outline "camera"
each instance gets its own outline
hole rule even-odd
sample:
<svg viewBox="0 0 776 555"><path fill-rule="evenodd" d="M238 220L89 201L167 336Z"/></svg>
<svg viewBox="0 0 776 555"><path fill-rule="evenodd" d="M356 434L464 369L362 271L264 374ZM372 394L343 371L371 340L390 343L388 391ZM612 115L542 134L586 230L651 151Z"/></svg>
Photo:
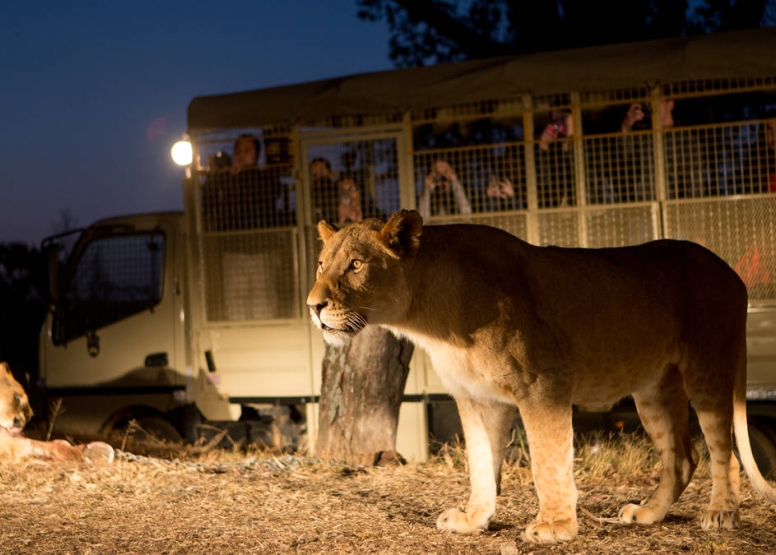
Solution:
<svg viewBox="0 0 776 555"><path fill-rule="evenodd" d="M633 127L631 129L635 131L640 130L645 130L651 128L651 115L652 107L649 102L643 102L637 104L644 115L643 119L634 123Z"/></svg>
<svg viewBox="0 0 776 555"><path fill-rule="evenodd" d="M232 159L230 155L224 152L220 151L211 156L209 160L210 170L224 170L230 168L232 164Z"/></svg>
<svg viewBox="0 0 776 555"><path fill-rule="evenodd" d="M439 175L435 175L433 178L433 182L436 188L437 187L448 185L449 181L445 176Z"/></svg>

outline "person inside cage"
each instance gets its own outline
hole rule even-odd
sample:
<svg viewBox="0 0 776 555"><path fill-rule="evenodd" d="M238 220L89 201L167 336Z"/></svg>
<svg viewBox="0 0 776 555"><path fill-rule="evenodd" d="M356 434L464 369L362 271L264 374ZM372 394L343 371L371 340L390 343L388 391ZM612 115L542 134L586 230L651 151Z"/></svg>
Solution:
<svg viewBox="0 0 776 555"><path fill-rule="evenodd" d="M261 144L258 138L247 134L242 134L235 142L232 160L231 173L236 174L244 170L252 169L257 167L261 151Z"/></svg>
<svg viewBox="0 0 776 555"><path fill-rule="evenodd" d="M236 139L229 171L224 171L223 165L212 167L207 176L202 193L202 207L204 231L242 230L287 225L291 216L281 205L285 206L283 191L279 173L275 170L259 168L258 163L261 152L261 143L257 137L245 133Z"/></svg>
<svg viewBox="0 0 776 555"><path fill-rule="evenodd" d="M573 134L573 120L570 112L563 110L552 110L550 121L543 129L539 139L539 144L540 150L548 151L553 140L560 138L571 137ZM560 148L564 151L569 151L570 145L568 141L560 142Z"/></svg>
<svg viewBox="0 0 776 555"><path fill-rule="evenodd" d="M648 102L634 102L627 105L612 106L605 109L585 126L585 135L605 135L587 142L586 155L587 180L590 197L589 201L593 203L617 203L650 201L655 199L654 155L652 135L635 133L653 129L653 123L659 117L663 130L674 126L673 115L674 101L667 99L660 102L658 113L652 114L652 104Z"/></svg>
<svg viewBox="0 0 776 555"><path fill-rule="evenodd" d="M337 225L340 227L349 223L362 221L364 218L364 210L362 206L362 194L361 189L356 183L354 179L348 176L344 176L339 182L340 197L337 212Z"/></svg>
<svg viewBox="0 0 776 555"><path fill-rule="evenodd" d="M639 130L647 129L651 129L650 121L648 117L651 112L651 105L648 103L632 103L627 108L620 122L620 126L619 130L623 133ZM660 119L662 129L665 129L674 127L674 120L673 111L675 107L675 101L670 99L665 99L660 102L658 116Z"/></svg>
<svg viewBox="0 0 776 555"><path fill-rule="evenodd" d="M371 197L356 180L354 176L348 175L342 175L338 184L340 196L338 205L336 222L339 227L371 217L377 217L384 218L384 215L376 207Z"/></svg>
<svg viewBox="0 0 776 555"><path fill-rule="evenodd" d="M538 137L538 148L535 153L537 173L537 192L539 208L554 208L571 206L575 205L574 148L569 138L573 136L574 132L573 120L570 112L566 110L552 110L549 114L549 121L543 126L537 127L542 130Z"/></svg>
<svg viewBox="0 0 776 555"><path fill-rule="evenodd" d="M526 208L523 164L519 149L512 147L506 147L502 155L495 160L494 167L489 170L487 177L487 182L482 211L496 211L517 210Z"/></svg>
<svg viewBox="0 0 776 555"><path fill-rule="evenodd" d="M232 166L232 158L227 152L219 151L209 156L207 169L212 172L217 171L229 171Z"/></svg>
<svg viewBox="0 0 776 555"><path fill-rule="evenodd" d="M470 202L465 191L452 166L445 160L440 158L433 161L429 171L425 178L422 192L418 200L418 211L423 217L457 214L471 214L472 210Z"/></svg>
<svg viewBox="0 0 776 555"><path fill-rule="evenodd" d="M336 222L338 217L339 186L337 181L334 176L331 163L327 158L321 157L316 157L309 163L309 171L314 220L316 222L323 220L330 222Z"/></svg>
<svg viewBox="0 0 776 555"><path fill-rule="evenodd" d="M261 153L261 144L258 138L244 133L235 140L231 166L227 170L211 168L202 187L202 225L205 232L231 232L289 225L292 220L283 198L283 186L280 180L282 170L278 168L262 168L258 165ZM226 233L217 235L218 241L212 244L221 274L221 311L216 318L232 321L263 320L283 317L291 310L287 295L283 294L283 244L281 235L269 234L242 233L238 236Z"/></svg>

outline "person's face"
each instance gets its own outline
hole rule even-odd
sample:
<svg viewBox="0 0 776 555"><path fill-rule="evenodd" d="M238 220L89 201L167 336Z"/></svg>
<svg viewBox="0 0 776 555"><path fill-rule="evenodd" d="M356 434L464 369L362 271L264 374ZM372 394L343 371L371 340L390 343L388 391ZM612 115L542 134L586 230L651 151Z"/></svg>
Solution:
<svg viewBox="0 0 776 555"><path fill-rule="evenodd" d="M311 164L310 169L311 177L313 181L319 182L330 178L331 176L330 172L326 164L320 161L316 161Z"/></svg>
<svg viewBox="0 0 776 555"><path fill-rule="evenodd" d="M339 184L341 199L347 203L356 206L360 201L360 192L358 187L352 179L348 178L341 180Z"/></svg>
<svg viewBox="0 0 776 555"><path fill-rule="evenodd" d="M238 139L235 145L233 160L233 167L240 169L257 165L258 160L258 154L255 145L254 140L248 137L243 137Z"/></svg>
<svg viewBox="0 0 776 555"><path fill-rule="evenodd" d="M446 161L440 160L435 160L433 168L435 172L443 175L446 173L447 165Z"/></svg>

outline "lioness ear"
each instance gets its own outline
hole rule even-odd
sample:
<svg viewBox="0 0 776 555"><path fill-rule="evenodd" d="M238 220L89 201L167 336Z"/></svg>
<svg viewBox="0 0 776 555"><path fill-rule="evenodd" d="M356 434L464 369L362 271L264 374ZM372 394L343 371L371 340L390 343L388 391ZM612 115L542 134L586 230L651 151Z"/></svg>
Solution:
<svg viewBox="0 0 776 555"><path fill-rule="evenodd" d="M317 227L320 237L324 242L328 241L338 230L337 228L331 225L324 220L322 220L318 223Z"/></svg>
<svg viewBox="0 0 776 555"><path fill-rule="evenodd" d="M5 362L0 362L0 374L4 373L10 375L11 375L11 373L9 365Z"/></svg>
<svg viewBox="0 0 776 555"><path fill-rule="evenodd" d="M392 214L379 233L383 242L397 257L403 253L413 257L420 246L420 238L422 234L422 218L418 212L405 210L401 210Z"/></svg>

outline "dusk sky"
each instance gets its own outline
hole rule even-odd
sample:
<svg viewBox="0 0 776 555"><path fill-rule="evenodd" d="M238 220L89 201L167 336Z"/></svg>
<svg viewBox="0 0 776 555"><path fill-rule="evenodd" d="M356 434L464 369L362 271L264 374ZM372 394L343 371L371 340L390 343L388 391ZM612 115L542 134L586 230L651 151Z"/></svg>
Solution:
<svg viewBox="0 0 776 555"><path fill-rule="evenodd" d="M112 215L182 208L182 169L172 164L169 149L185 130L187 105L196 96L262 88L390 68L387 24L359 21L355 0L234 0L224 3L196 0L116 2L94 1L72 2L4 0L0 4L0 242L20 241L37 246L43 237L62 230L62 212L67 211L80 227Z"/></svg>

